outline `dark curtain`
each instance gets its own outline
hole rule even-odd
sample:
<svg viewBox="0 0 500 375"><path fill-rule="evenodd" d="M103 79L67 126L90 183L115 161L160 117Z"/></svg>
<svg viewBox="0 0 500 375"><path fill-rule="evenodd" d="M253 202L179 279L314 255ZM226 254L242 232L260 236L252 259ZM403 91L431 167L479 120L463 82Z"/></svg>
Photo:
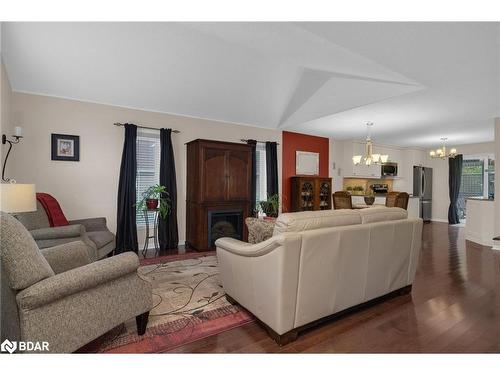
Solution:
<svg viewBox="0 0 500 375"><path fill-rule="evenodd" d="M177 200L176 175L173 150L171 137L172 131L171 129L160 129L160 185L165 186L167 191L170 205L170 212L165 220L159 218L158 235L160 250L177 249L179 240L178 236L177 215Z"/></svg>
<svg viewBox="0 0 500 375"><path fill-rule="evenodd" d="M267 185L267 192L268 196L272 196L279 193L278 180L278 174L277 151L277 142L266 142L266 163Z"/></svg>
<svg viewBox="0 0 500 375"><path fill-rule="evenodd" d="M136 181L137 159L136 147L137 131L137 126L130 124L125 124L125 137L121 163L118 191L117 206L117 217L116 248L115 253L120 253L130 251L138 252L138 245L136 221Z"/></svg>
<svg viewBox="0 0 500 375"><path fill-rule="evenodd" d="M257 201L256 203L257 188L256 183L257 185L257 177L256 179L257 171L256 149L257 140L248 139L246 143L252 147L252 178L251 182L252 186L251 188L252 206L252 210L256 209L256 207Z"/></svg>
<svg viewBox="0 0 500 375"><path fill-rule="evenodd" d="M449 158L449 192L450 204L448 212L448 218L449 224L456 224L460 223L457 203L460 189L462 173L463 155L458 155L453 158Z"/></svg>

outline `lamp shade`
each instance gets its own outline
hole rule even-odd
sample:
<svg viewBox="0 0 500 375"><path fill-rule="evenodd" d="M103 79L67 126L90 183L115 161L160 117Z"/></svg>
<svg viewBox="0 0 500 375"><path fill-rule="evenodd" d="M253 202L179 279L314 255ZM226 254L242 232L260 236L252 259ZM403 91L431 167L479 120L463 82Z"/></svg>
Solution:
<svg viewBox="0 0 500 375"><path fill-rule="evenodd" d="M4 183L6 184L0 184L0 210L4 212L10 213L25 212L36 211L36 207L35 184L30 184Z"/></svg>

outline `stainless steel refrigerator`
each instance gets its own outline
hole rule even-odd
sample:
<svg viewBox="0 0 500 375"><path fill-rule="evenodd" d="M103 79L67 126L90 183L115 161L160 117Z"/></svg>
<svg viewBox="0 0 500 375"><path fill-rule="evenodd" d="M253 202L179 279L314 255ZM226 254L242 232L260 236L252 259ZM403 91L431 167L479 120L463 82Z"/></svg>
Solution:
<svg viewBox="0 0 500 375"><path fill-rule="evenodd" d="M425 167L419 166L413 166L413 197L419 197L420 201L420 217L425 221L430 221L432 216L432 168Z"/></svg>

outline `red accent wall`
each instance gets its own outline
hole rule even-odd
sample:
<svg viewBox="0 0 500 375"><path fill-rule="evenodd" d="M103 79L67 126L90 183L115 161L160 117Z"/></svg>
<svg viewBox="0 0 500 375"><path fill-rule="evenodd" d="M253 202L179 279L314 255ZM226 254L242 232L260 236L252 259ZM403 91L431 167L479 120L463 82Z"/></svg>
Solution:
<svg viewBox="0 0 500 375"><path fill-rule="evenodd" d="M319 153L319 172L321 177L328 177L329 155L329 139L327 138L284 131L282 133L282 196L283 212L290 212L291 196L291 177L295 176L296 158L296 151L302 151L315 152Z"/></svg>

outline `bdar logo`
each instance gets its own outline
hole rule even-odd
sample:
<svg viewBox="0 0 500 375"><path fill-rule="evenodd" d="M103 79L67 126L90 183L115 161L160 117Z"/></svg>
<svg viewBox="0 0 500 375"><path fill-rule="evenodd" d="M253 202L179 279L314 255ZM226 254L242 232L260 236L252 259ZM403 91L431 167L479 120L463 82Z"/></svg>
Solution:
<svg viewBox="0 0 500 375"><path fill-rule="evenodd" d="M0 346L0 350L3 352L8 352L12 354L17 348L17 343L15 342L11 342L10 340L6 339Z"/></svg>

